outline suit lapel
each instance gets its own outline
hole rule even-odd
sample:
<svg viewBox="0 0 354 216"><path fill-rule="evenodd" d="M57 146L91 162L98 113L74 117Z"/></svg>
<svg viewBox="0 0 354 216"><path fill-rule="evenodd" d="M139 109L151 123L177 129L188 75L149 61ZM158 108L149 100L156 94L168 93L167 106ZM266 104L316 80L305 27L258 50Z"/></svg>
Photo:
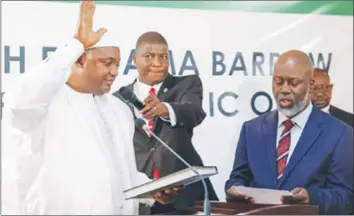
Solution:
<svg viewBox="0 0 354 216"><path fill-rule="evenodd" d="M143 147L146 148L152 148L153 144L153 139L149 139L143 131L139 130L137 131L142 134L143 134L143 136L139 136L141 140L144 144ZM127 102L128 106L133 114L134 120L134 122L136 118L137 120L137 116L135 114L135 107L129 103L128 104ZM136 78L132 83L126 86L130 91L134 92L134 86L137 80ZM135 127L135 132L136 134L137 130ZM134 136L134 140L136 137L137 136Z"/></svg>
<svg viewBox="0 0 354 216"><path fill-rule="evenodd" d="M169 90L174 84L174 80L173 75L172 77L169 73L166 78L163 82L158 92L157 96L161 102L165 102L164 101Z"/></svg>
<svg viewBox="0 0 354 216"><path fill-rule="evenodd" d="M334 109L332 105L330 105L329 110L329 114L333 115Z"/></svg>
<svg viewBox="0 0 354 216"><path fill-rule="evenodd" d="M271 175L270 179L273 179L272 184L275 188L277 184L276 179L276 145L277 129L278 115L277 111L272 111L267 117L265 122L263 123L262 128L262 132L264 140L260 141L265 144L264 145L265 151L267 155L267 159L270 170L269 175Z"/></svg>
<svg viewBox="0 0 354 216"><path fill-rule="evenodd" d="M130 84L126 87L132 92L134 92L134 85L137 80L136 79L133 81L134 82ZM136 119L135 112L134 113L134 108L129 102L128 105L133 114L134 118L134 121Z"/></svg>
<svg viewBox="0 0 354 216"><path fill-rule="evenodd" d="M321 111L314 107L313 108L309 117L296 146L292 155L284 172L283 177L278 186L279 187L283 184L285 180L289 177L291 173L294 169L299 163L302 158L303 158L310 148L315 142L319 136L321 134L322 130L320 127L321 121Z"/></svg>

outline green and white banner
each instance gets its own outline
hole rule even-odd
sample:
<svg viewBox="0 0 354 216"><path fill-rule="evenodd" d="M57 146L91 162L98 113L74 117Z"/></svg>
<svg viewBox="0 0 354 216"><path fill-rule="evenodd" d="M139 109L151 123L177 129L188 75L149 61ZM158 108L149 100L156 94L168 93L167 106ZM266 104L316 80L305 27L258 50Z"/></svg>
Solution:
<svg viewBox="0 0 354 216"><path fill-rule="evenodd" d="M213 184L220 198L224 200L224 184L231 170L239 134L243 122L275 108L271 87L272 68L279 54L290 49L300 49L309 54L315 66L327 69L334 85L332 104L352 113L353 105L353 2L329 1L274 1L270 2L244 1L137 1L97 1L95 20L97 27L104 27L118 35L117 41L120 45L122 58L119 76L114 84L113 91L133 80L137 74L131 57L137 38L146 31L158 31L168 39L170 51L170 73L181 76L198 73L203 82L204 90L203 108L208 113L205 121L195 129L194 144L206 165L217 165L220 174L211 178ZM56 47L63 44L72 36L77 23L79 5L78 1L70 2L46 2L8 1L2 3L1 89L3 93L14 84L22 74L54 51Z"/></svg>

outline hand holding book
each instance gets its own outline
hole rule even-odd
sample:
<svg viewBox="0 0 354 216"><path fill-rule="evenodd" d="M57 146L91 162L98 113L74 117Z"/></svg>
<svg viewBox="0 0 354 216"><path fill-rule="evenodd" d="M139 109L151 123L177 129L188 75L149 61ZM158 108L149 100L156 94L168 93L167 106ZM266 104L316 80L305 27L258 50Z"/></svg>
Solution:
<svg viewBox="0 0 354 216"><path fill-rule="evenodd" d="M195 182L200 181L199 177L189 168L185 169L149 182L137 186L124 191L125 195L125 199L133 199L139 198L141 199L154 197L158 202L169 202L174 199L178 196L181 189ZM217 174L217 167L194 167L194 169L198 171L202 177L202 178L206 178Z"/></svg>
<svg viewBox="0 0 354 216"><path fill-rule="evenodd" d="M155 193L154 198L156 201L164 205L167 204L174 202L177 197L178 196L180 191L180 187L176 187L169 189L165 189L159 192Z"/></svg>

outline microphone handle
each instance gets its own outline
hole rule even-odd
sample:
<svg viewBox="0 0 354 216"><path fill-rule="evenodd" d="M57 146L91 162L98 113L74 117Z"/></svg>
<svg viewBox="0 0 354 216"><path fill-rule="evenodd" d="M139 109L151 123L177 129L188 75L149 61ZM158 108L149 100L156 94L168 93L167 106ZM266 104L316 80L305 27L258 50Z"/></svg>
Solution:
<svg viewBox="0 0 354 216"><path fill-rule="evenodd" d="M208 192L206 184L204 180L197 170L196 170L178 154L163 141L151 131L147 131L147 132L151 132L150 134L156 139L165 147L172 153L189 168L199 177L202 182L204 189L204 207L203 205L205 215L210 215L211 208L210 205ZM148 128L147 130L149 130Z"/></svg>
<svg viewBox="0 0 354 216"><path fill-rule="evenodd" d="M137 100L131 100L130 103L133 104L134 108L135 107L139 110L143 109L145 107L143 103L140 101L136 99Z"/></svg>

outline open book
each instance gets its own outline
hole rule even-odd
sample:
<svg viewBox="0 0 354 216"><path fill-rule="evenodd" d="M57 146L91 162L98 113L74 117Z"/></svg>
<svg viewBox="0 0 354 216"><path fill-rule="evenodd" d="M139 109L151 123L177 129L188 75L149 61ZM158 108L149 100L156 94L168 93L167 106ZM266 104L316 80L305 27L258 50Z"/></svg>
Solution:
<svg viewBox="0 0 354 216"><path fill-rule="evenodd" d="M282 190L277 190L260 188L256 188L240 186L235 186L231 187L233 188L239 193L253 198L256 204L282 204L281 198L284 197L282 196L289 197L293 195L290 191Z"/></svg>
<svg viewBox="0 0 354 216"><path fill-rule="evenodd" d="M152 198L155 193L163 190L168 188L179 187L183 187L201 180L200 179L195 172L189 168L186 169L182 170L163 177L159 179L151 181L124 191L125 199L140 198ZM199 172L203 179L214 175L218 173L217 168L213 166L211 167L192 167L198 172Z"/></svg>

